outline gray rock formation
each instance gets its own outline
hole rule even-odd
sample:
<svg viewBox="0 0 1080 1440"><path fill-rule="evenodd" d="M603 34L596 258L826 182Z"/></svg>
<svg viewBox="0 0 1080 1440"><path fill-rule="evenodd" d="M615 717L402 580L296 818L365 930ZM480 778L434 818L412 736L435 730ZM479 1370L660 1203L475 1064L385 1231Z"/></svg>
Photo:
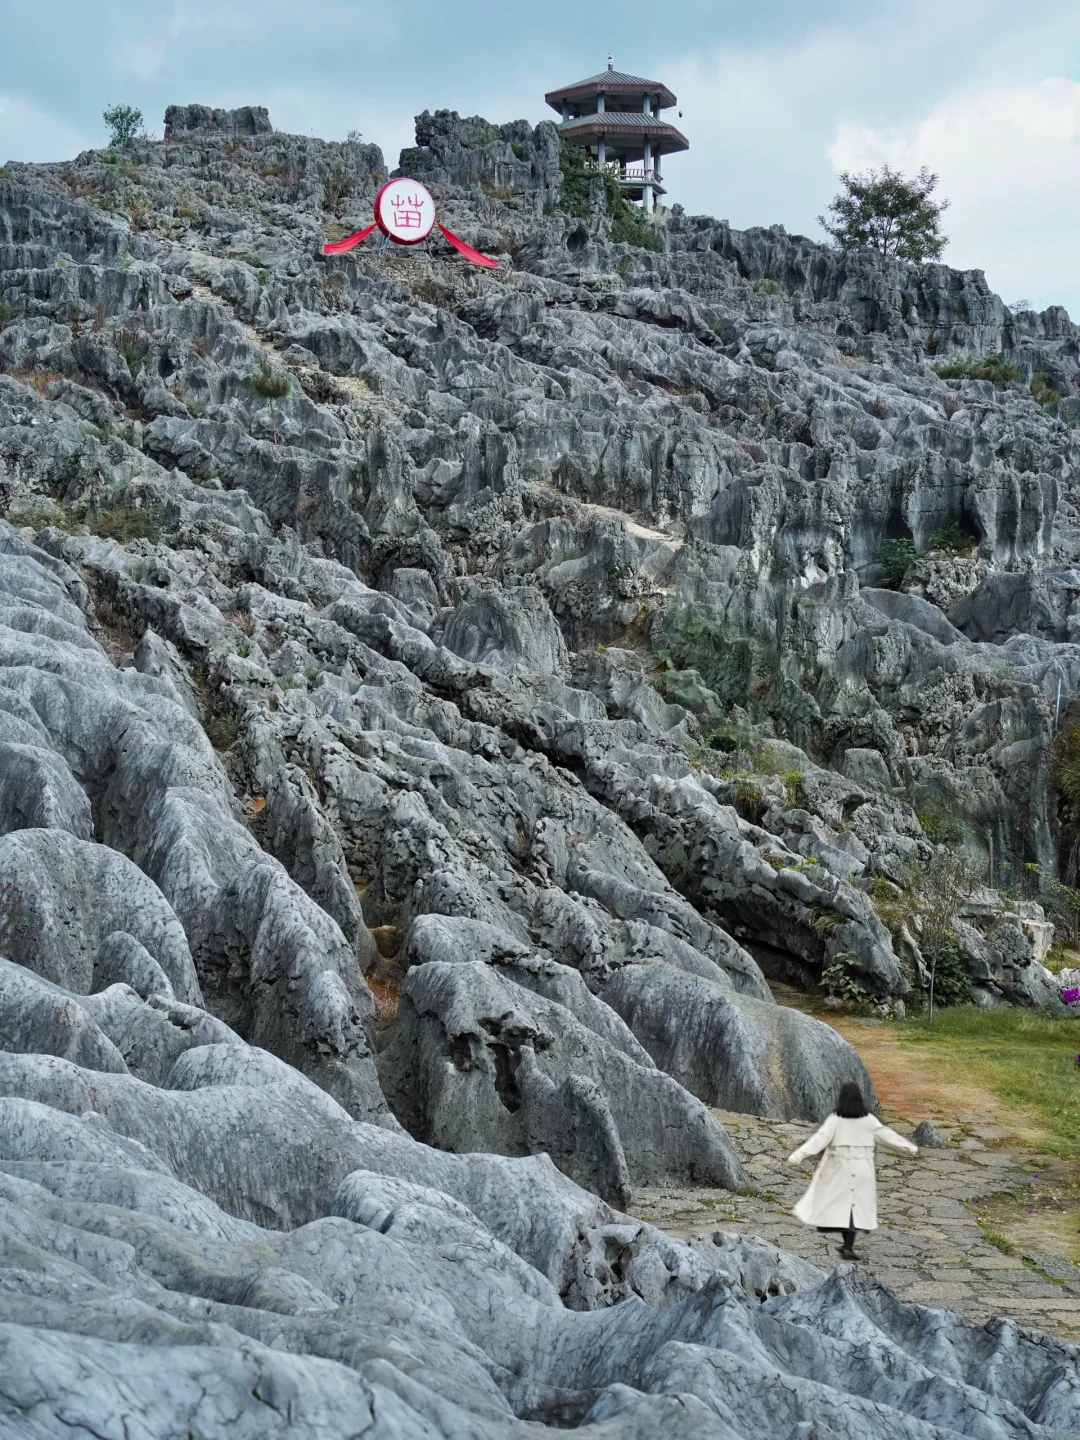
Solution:
<svg viewBox="0 0 1080 1440"><path fill-rule="evenodd" d="M991 881L1035 863L1049 876L1073 841L1050 759L1080 688L1075 616L1078 333L1061 310L1012 316L975 273L840 254L778 229L743 231L675 209L659 218L653 249L611 242L603 187L565 195L556 129L424 113L402 168L430 183L451 228L502 261L484 275L447 253L320 255L329 227L361 228L386 165L375 147L278 134L263 109L169 108L165 139L53 166L12 166L0 180L0 1208L0 1417L11 1434L512 1435L575 1427L599 1437L947 1436L1034 1437L1080 1430L1075 1352L1002 1320L976 1332L944 1312L902 1306L858 1270L821 1275L762 1242L718 1233L685 1246L614 1209L641 1183L745 1184L712 1104L782 1118L821 1118L844 1079L870 1080L837 1032L774 1000L770 979L812 986L839 970L876 1000L916 1000L928 977L916 922L900 918L938 844L958 844ZM978 1003L1043 1003L1057 992L1042 965L1051 931L1038 904L973 887L953 928ZM1009 383L940 379L928 361L1003 353L1019 376ZM272 408L250 383L266 363L289 378ZM882 546L907 538L919 553L899 577ZM1026 388L1037 373L1063 396L1050 412Z"/></svg>

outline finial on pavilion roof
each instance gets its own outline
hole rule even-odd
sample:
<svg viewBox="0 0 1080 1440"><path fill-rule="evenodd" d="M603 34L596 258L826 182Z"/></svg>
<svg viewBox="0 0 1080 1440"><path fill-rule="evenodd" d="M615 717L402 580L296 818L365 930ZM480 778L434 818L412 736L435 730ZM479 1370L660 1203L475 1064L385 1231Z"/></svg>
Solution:
<svg viewBox="0 0 1080 1440"><path fill-rule="evenodd" d="M613 71L614 67L613 60L613 56L610 52L607 58L607 67L608 71Z"/></svg>

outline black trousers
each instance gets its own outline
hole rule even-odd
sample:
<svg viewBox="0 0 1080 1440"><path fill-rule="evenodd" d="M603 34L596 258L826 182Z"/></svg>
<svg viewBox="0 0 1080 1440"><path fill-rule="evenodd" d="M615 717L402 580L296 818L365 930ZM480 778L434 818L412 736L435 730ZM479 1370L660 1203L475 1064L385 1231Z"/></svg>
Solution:
<svg viewBox="0 0 1080 1440"><path fill-rule="evenodd" d="M845 1228L837 1227L817 1227L820 1233L838 1233L842 1235L844 1248L848 1250L853 1249L857 1233L859 1233L854 1225L853 1210L849 1214L849 1226Z"/></svg>

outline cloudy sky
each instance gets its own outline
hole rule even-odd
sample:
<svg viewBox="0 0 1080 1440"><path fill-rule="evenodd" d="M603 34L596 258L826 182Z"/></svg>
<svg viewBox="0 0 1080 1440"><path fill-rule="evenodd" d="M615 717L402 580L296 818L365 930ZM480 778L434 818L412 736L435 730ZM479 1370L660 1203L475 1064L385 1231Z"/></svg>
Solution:
<svg viewBox="0 0 1080 1440"><path fill-rule="evenodd" d="M910 172L925 164L941 175L951 265L983 269L1003 299L1063 304L1080 319L1080 184L1080 9L1075 0L1042 0L1038 7L1009 0L765 0L649 0L548 0L547 5L505 6L470 0L304 0L54 0L49 6L4 4L0 75L0 159L62 159L105 139L101 109L118 101L138 105L158 135L167 103L266 104L277 128L339 139L355 127L393 158L411 137L414 113L446 106L497 121L544 118L543 91L601 70L611 50L619 69L662 79L677 93L692 150L665 165L670 200L741 225L781 223L790 231L820 236L816 218L836 191L836 174L888 161Z"/></svg>

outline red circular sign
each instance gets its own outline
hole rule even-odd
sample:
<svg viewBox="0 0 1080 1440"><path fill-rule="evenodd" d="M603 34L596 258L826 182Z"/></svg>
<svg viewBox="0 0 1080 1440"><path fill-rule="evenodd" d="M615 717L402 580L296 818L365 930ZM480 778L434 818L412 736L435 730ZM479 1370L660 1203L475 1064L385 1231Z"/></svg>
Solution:
<svg viewBox="0 0 1080 1440"><path fill-rule="evenodd" d="M375 219L382 233L397 244L414 245L426 239L434 227L436 219L435 202L425 186L411 179L401 177L386 181L376 195L374 205Z"/></svg>

